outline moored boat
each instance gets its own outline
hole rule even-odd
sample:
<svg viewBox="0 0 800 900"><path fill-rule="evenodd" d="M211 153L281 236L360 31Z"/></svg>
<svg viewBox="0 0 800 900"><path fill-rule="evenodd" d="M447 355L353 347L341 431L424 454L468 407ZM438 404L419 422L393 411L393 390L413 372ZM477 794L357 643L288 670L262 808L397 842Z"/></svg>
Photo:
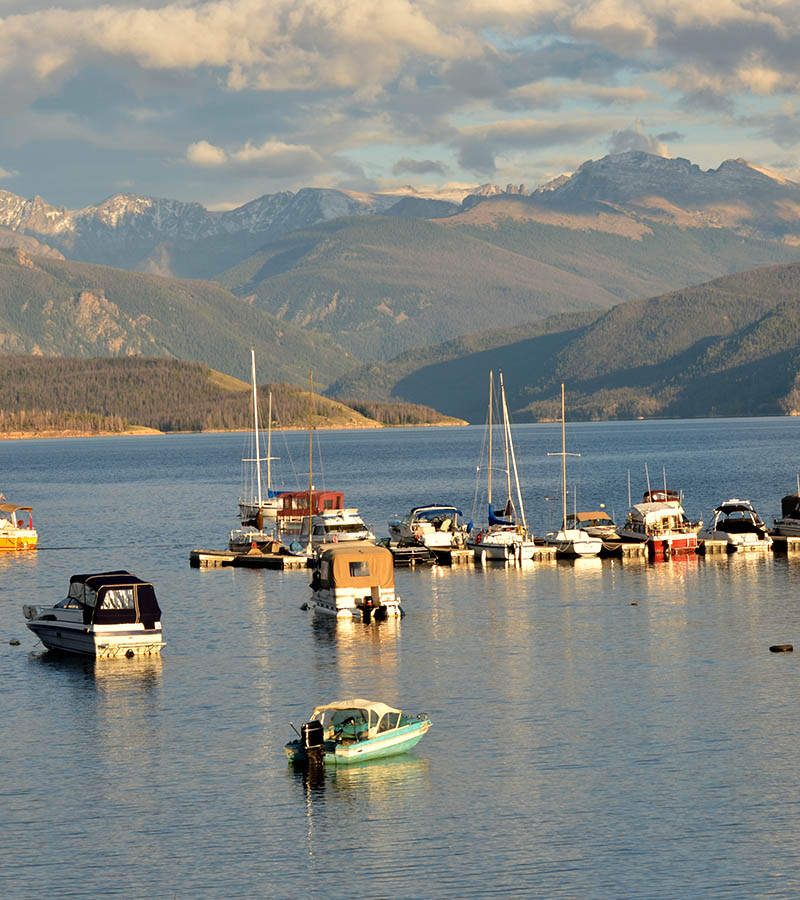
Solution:
<svg viewBox="0 0 800 900"><path fill-rule="evenodd" d="M634 505L629 512L625 524L617 531L624 541L647 542L649 556L654 559L663 559L675 555L696 553L698 545L697 536L702 526L702 521L692 522L686 518L679 492L665 490L654 491L649 490L644 493L642 503Z"/></svg>
<svg viewBox="0 0 800 900"><path fill-rule="evenodd" d="M38 534L34 527L32 519L32 508L28 506L19 506L13 503L3 502L0 506L0 551L24 551L37 549Z"/></svg>
<svg viewBox="0 0 800 900"><path fill-rule="evenodd" d="M612 517L602 510L594 510L590 511L578 511L567 515L567 528L583 530L592 537L600 539L602 546L600 555L607 556L620 555L622 548L622 541L617 531L617 526Z"/></svg>
<svg viewBox="0 0 800 900"><path fill-rule="evenodd" d="M566 448L565 423L565 385L561 383L561 424L562 448L560 452L552 452L547 454L561 456L562 484L561 482L562 516L561 529L548 533L545 537L545 544L555 548L557 556L572 558L597 556L603 548L602 540L598 537L592 535L580 527L576 527L576 523L574 517L571 528L567 513L567 493L566 460L568 455L577 456L581 454L567 453Z"/></svg>
<svg viewBox="0 0 800 900"><path fill-rule="evenodd" d="M433 724L426 714L409 715L384 703L357 698L328 703L315 708L309 721L303 724L298 738L287 743L284 748L289 762L297 766L320 765L345 765L402 754L416 745Z"/></svg>
<svg viewBox="0 0 800 900"><path fill-rule="evenodd" d="M350 542L336 545L322 551L314 562L311 585L313 610L319 614L349 619L358 619L365 622L403 615L395 589L393 555L387 548L364 542Z"/></svg>
<svg viewBox="0 0 800 900"><path fill-rule="evenodd" d="M773 534L777 536L796 537L800 537L800 478L798 478L798 492L784 496L781 501L781 517L774 520Z"/></svg>
<svg viewBox="0 0 800 900"><path fill-rule="evenodd" d="M487 519L471 528L465 544L477 557L496 560L517 560L532 559L536 549L534 538L528 529L522 497L505 391L502 371L499 372L499 400L495 396L493 372L489 372L489 398L486 433L487 465L486 501L488 508ZM493 477L495 469L493 441L495 405L499 405L502 422L502 465L496 468L502 472L506 496L502 509L495 509L493 499ZM482 456L476 471L479 479L483 461ZM516 500L512 493L512 478Z"/></svg>
<svg viewBox="0 0 800 900"><path fill-rule="evenodd" d="M52 606L23 606L27 627L49 648L103 658L112 657L159 654L164 644L160 609L153 585L123 570L101 573L72 575L67 597Z"/></svg>
<svg viewBox="0 0 800 900"><path fill-rule="evenodd" d="M761 520L750 501L733 498L715 507L712 521L698 532L698 540L725 541L728 552L769 550L773 543L765 524Z"/></svg>
<svg viewBox="0 0 800 900"><path fill-rule="evenodd" d="M375 543L375 535L367 526L356 508L325 510L312 517L311 545L315 547L329 544L365 541ZM301 544L307 544L307 530L300 534L299 540Z"/></svg>
<svg viewBox="0 0 800 900"><path fill-rule="evenodd" d="M467 527L463 520L463 515L460 509L454 506L434 504L412 508L409 514L401 518L397 518L389 522L389 532L392 540L399 541L414 539L432 549L447 550L464 545L467 535Z"/></svg>

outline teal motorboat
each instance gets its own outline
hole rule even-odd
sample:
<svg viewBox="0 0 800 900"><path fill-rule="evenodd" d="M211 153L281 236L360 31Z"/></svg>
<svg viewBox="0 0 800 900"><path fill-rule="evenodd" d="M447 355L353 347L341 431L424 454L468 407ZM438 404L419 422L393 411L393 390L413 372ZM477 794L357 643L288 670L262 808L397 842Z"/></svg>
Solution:
<svg viewBox="0 0 800 900"><path fill-rule="evenodd" d="M310 720L302 725L298 738L284 745L289 762L297 766L320 765L345 765L404 753L416 745L433 724L426 714L408 715L383 703L361 699L349 699L318 706L313 710Z"/></svg>

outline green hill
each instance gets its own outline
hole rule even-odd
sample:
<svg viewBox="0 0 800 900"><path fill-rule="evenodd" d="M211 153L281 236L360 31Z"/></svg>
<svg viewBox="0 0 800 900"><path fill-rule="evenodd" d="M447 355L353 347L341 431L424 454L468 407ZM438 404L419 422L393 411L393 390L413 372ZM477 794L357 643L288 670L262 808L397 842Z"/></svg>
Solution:
<svg viewBox="0 0 800 900"><path fill-rule="evenodd" d="M252 392L248 384L198 363L136 357L77 359L0 354L0 435L75 432L124 432L138 427L163 431L246 430L252 427ZM373 404L359 411L317 394L313 395L313 426L323 428L377 427L386 424L451 424L434 410L405 403ZM282 383L260 385L259 396L264 400L270 390L273 396L273 423L275 428L305 428L308 424L308 393L304 389Z"/></svg>
<svg viewBox="0 0 800 900"><path fill-rule="evenodd" d="M35 256L20 250L0 249L0 352L74 356L150 356L203 361L217 369L248 378L251 345L256 351L260 374L270 380L303 383L311 369L321 386L355 368L357 361L326 335L322 336L277 319L212 282L164 278L94 265Z"/></svg>
<svg viewBox="0 0 800 900"><path fill-rule="evenodd" d="M511 410L517 421L558 418L559 383L566 382L571 418L615 418L784 414L800 411L800 264L794 263L740 273L647 300L625 302L602 314L556 317L513 332L481 334L398 358L390 364L369 366L331 386L331 395L359 397L376 387L379 396L427 404L473 422L483 421L487 370L503 368Z"/></svg>

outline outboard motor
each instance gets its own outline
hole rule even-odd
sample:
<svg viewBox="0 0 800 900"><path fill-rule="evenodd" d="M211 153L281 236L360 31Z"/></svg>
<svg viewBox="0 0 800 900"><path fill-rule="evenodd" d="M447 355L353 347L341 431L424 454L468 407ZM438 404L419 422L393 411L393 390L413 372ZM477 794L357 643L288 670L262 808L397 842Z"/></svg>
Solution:
<svg viewBox="0 0 800 900"><path fill-rule="evenodd" d="M311 721L301 724L301 744L306 753L309 767L321 767L324 763L324 752L323 739L324 731L322 723L318 721Z"/></svg>
<svg viewBox="0 0 800 900"><path fill-rule="evenodd" d="M362 610L362 621L365 623L369 623L371 621L373 605L372 597L365 597L363 601Z"/></svg>

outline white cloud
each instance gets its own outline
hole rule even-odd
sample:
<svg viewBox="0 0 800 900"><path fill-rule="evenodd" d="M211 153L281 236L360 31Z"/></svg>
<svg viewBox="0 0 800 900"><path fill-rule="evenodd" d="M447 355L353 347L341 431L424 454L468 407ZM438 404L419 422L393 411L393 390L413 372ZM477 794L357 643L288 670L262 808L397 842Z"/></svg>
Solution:
<svg viewBox="0 0 800 900"><path fill-rule="evenodd" d="M0 166L0 180L2 180L15 177L19 175L19 172L11 170L8 170Z"/></svg>
<svg viewBox="0 0 800 900"><path fill-rule="evenodd" d="M186 155L187 160L193 165L203 168L212 168L221 166L225 164L227 160L227 155L224 149L213 145L205 140L201 140L192 144L187 148Z"/></svg>

